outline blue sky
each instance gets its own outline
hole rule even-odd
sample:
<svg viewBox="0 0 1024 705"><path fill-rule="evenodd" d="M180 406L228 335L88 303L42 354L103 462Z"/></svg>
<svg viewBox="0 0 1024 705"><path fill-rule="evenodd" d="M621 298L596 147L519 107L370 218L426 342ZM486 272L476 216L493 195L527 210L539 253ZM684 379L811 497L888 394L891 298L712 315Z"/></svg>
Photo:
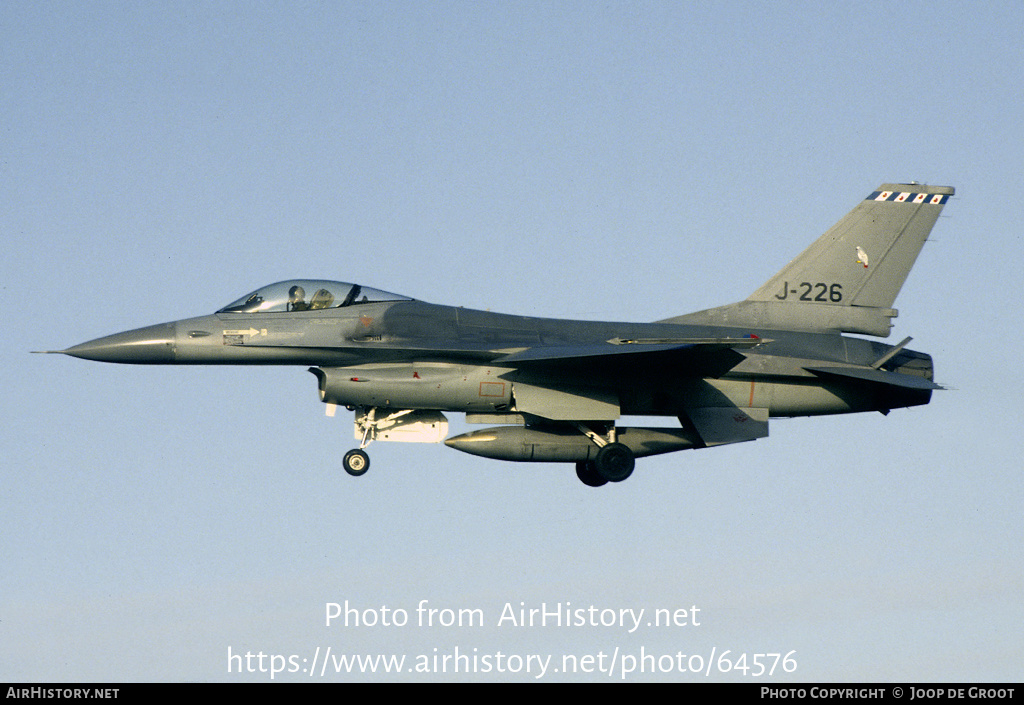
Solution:
<svg viewBox="0 0 1024 705"><path fill-rule="evenodd" d="M4 490L0 495L0 679L20 681L269 681L269 673L229 673L228 651L313 657L313 652L406 654L597 654L795 653L796 670L773 681L1019 681L1024 605L1018 403L1024 382L1013 343L1024 254L1020 213L1024 7L1019 3L304 3L12 3L0 10L0 82L4 324L2 347ZM523 314L646 321L743 299L882 182L911 180L957 187L900 297L894 337L935 356L938 380L952 388L924 407L889 414L773 421L768 440L646 459L628 482L594 492L566 466L509 464L467 456L441 446L374 444L371 473L355 481L341 471L341 457L353 444L350 414L325 418L312 377L301 368L132 367L30 355L131 328L211 312L258 286L296 276L354 281L430 301ZM505 603L648 610L700 607L699 627L497 627ZM346 601L362 609L479 609L487 623L463 628L324 626L325 603ZM313 680L467 680L467 674L317 675ZM646 673L626 680L704 680L693 673ZM480 680L532 680L524 670L476 675ZM609 680L608 675L547 673L542 680ZM274 680L311 680L301 671Z"/></svg>

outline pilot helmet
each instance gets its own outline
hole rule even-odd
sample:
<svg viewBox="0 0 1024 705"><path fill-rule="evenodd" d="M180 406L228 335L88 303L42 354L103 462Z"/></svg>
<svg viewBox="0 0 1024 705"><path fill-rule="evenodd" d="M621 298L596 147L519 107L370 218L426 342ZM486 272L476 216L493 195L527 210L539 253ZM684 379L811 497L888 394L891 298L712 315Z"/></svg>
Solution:
<svg viewBox="0 0 1024 705"><path fill-rule="evenodd" d="M300 286L296 285L289 288L289 301L294 303L295 302L303 301L305 296L305 290Z"/></svg>

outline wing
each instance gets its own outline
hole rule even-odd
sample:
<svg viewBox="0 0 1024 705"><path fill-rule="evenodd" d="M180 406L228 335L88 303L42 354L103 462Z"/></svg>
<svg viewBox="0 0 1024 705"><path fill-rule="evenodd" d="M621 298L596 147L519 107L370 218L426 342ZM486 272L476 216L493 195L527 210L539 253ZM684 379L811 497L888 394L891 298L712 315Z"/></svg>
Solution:
<svg viewBox="0 0 1024 705"><path fill-rule="evenodd" d="M534 346L496 358L491 364L514 367L527 371L560 371L572 370L586 374L617 374L628 371L659 369L666 367L685 370L691 375L718 377L739 364L745 357L739 350L752 348L771 341L759 338L709 338L705 339L649 339L631 340L613 339L603 343L574 345Z"/></svg>
<svg viewBox="0 0 1024 705"><path fill-rule="evenodd" d="M511 353L495 360L493 364L512 367L516 370L513 393L518 411L553 420L615 420L620 416L620 398L614 387L632 383L643 385L656 376L679 375L699 377L720 376L743 360L744 356L738 349L751 348L768 341L759 338L717 339L643 340L629 341L617 339L598 344L538 346Z"/></svg>
<svg viewBox="0 0 1024 705"><path fill-rule="evenodd" d="M436 358L473 362L540 372L546 370L562 373L569 371L585 375L618 374L628 371L670 368L683 370L694 376L720 376L743 360L745 356L738 350L749 349L772 341L760 338L648 339L626 340L616 338L602 343L549 345L496 349L484 343L461 344L443 340L418 340L414 346L391 343L370 342L340 347L296 344L290 341L274 342L240 342L235 345L250 348L292 349L298 354L333 356L373 357L377 361L383 361Z"/></svg>

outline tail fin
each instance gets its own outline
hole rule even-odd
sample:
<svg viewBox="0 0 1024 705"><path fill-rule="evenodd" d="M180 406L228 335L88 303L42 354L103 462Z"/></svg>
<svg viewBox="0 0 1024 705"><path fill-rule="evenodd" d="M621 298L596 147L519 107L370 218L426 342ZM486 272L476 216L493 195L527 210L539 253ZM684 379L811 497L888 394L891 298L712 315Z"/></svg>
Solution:
<svg viewBox="0 0 1024 705"><path fill-rule="evenodd" d="M831 330L887 336L896 313L892 306L944 205L954 193L954 187L913 184L883 184L777 274L743 302L681 317L686 322L750 325L767 328L783 327L810 330Z"/></svg>

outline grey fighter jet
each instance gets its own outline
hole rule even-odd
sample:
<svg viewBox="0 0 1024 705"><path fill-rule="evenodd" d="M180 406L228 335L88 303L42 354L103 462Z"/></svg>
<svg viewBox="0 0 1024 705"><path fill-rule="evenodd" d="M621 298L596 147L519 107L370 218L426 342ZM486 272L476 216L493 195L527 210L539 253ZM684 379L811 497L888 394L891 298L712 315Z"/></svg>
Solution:
<svg viewBox="0 0 1024 705"><path fill-rule="evenodd" d="M449 447L478 456L511 461L573 463L580 480L593 487L629 478L638 457L766 438L770 418L881 411L926 404L935 388L931 356L907 349L908 338L894 346L844 334L887 337L896 314L893 303L953 188L912 184L883 184L745 301L650 323L575 321L508 315L433 304L357 284L319 280L286 281L257 289L214 313L110 335L57 352L88 360L145 364L305 365L315 377L329 416L339 404L354 412L357 447L346 454L342 465L350 475L360 476L370 468L365 447L373 441L445 442ZM465 413L467 422L491 426L449 438L445 412ZM669 416L679 423L660 427L622 427L616 423L625 416Z"/></svg>

